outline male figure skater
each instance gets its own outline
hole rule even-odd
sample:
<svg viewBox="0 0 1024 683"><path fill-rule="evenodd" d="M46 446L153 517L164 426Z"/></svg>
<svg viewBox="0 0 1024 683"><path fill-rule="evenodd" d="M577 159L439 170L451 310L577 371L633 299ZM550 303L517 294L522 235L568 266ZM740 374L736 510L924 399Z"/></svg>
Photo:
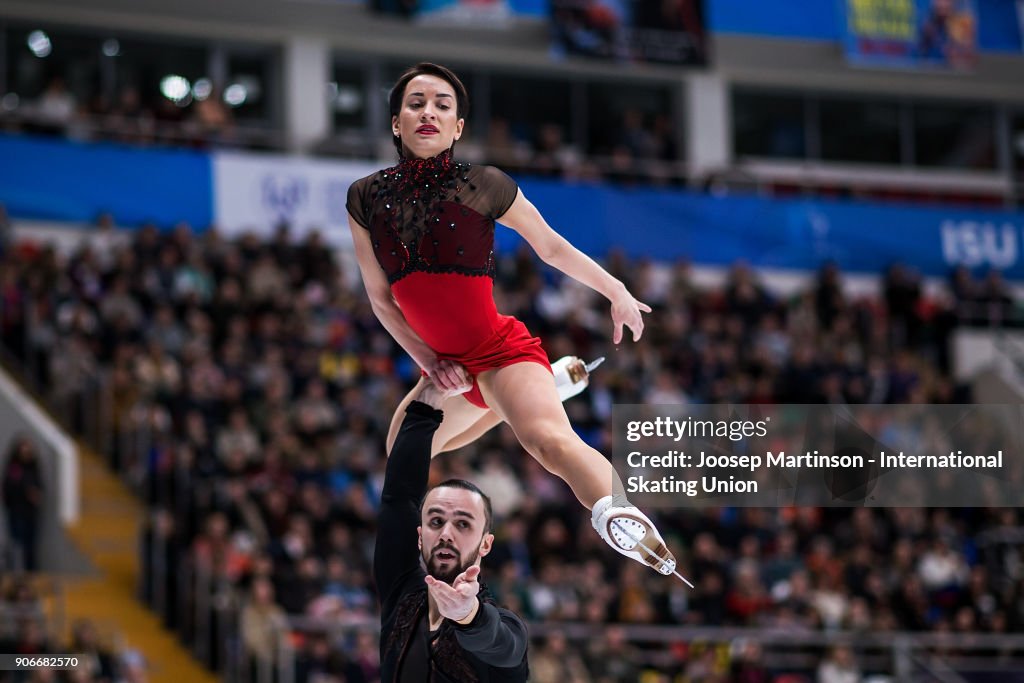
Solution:
<svg viewBox="0 0 1024 683"><path fill-rule="evenodd" d="M381 679L387 683L420 683L525 682L528 678L526 629L521 619L510 611L496 606L478 581L481 558L490 552L493 541L490 499L473 484L464 480L448 480L427 491L432 439L444 417L440 407L446 397L428 382L408 407L386 467L374 559L374 573L381 602Z"/></svg>

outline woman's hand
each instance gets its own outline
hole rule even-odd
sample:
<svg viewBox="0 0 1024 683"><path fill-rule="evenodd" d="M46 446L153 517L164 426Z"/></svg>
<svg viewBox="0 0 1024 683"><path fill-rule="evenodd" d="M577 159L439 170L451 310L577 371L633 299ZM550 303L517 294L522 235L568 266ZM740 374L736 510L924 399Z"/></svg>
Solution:
<svg viewBox="0 0 1024 683"><path fill-rule="evenodd" d="M445 395L451 395L465 392L472 388L472 378L464 366L454 361L443 359L435 359L421 367L427 372L429 378L437 389Z"/></svg>
<svg viewBox="0 0 1024 683"><path fill-rule="evenodd" d="M647 305L635 299L628 291L623 288L622 292L611 301L611 314L613 322L613 343L617 345L622 341L624 325L632 331L634 342L640 341L644 327L642 312L650 313L652 309Z"/></svg>
<svg viewBox="0 0 1024 683"><path fill-rule="evenodd" d="M466 383L455 390L446 392L438 388L433 381L429 380L420 384L421 388L415 399L437 410L441 410L446 399L452 396L455 396L465 392L472 388L472 383Z"/></svg>

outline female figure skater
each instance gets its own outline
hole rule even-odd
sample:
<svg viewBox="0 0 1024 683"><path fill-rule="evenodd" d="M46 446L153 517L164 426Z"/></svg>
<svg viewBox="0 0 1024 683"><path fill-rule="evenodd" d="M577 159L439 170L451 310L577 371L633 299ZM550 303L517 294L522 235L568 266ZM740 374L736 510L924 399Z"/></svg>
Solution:
<svg viewBox="0 0 1024 683"><path fill-rule="evenodd" d="M652 310L635 299L625 286L554 231L511 179L497 168L457 162L451 151L462 134L468 108L468 95L462 82L448 68L424 62L404 72L390 92L389 101L394 142L400 157L399 164L356 181L348 190L347 207L357 258L372 307L381 323L426 374L419 382L432 381L441 391L452 392L443 405L445 419L432 440L432 455L463 446L503 420L510 425L522 446L546 468L567 482L581 503L592 510L593 527L612 548L668 576L677 564L650 520L627 501L612 465L574 433L560 401L545 351L519 320L497 313L492 293L494 270L493 244L495 220L516 230L545 262L601 293L610 301L615 345L621 342L624 324L638 341L644 328L641 312ZM389 453L406 406L421 388L417 385L398 407L386 442ZM471 383L471 388L463 394L453 393Z"/></svg>

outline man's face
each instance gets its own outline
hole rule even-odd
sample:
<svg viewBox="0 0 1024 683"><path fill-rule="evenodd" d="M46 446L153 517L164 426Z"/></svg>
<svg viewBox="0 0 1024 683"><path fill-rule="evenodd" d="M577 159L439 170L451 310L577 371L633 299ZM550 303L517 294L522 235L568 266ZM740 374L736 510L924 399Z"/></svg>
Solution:
<svg viewBox="0 0 1024 683"><path fill-rule="evenodd" d="M493 534L484 533L485 521L485 512L483 500L477 493L459 488L440 487L429 492L422 509L419 531L420 549L429 574L435 578L450 584L461 573L477 562L478 558L487 555L491 549Z"/></svg>

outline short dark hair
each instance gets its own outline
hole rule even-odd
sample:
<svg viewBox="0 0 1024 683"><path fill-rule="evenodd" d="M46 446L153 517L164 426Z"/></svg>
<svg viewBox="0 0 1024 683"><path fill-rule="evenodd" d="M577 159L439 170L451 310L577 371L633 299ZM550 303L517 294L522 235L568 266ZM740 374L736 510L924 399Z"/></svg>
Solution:
<svg viewBox="0 0 1024 683"><path fill-rule="evenodd" d="M442 482L430 488L425 495L420 505L420 513L422 517L423 506L429 493L438 488L456 488L466 490L478 494L481 498L483 502L485 515L484 534L491 532L493 516L491 501L489 497L478 487L473 483L463 479L457 479L453 478Z"/></svg>
<svg viewBox="0 0 1024 683"><path fill-rule="evenodd" d="M389 94L389 109L391 118L397 116L401 110L403 96L407 85L414 78L421 75L435 76L449 83L455 91L456 105L456 116L464 119L468 116L469 108L469 97L466 87L455 73L446 67L428 62L421 62L406 70L398 79ZM393 135L393 142L400 156L403 156L402 142L399 137Z"/></svg>

